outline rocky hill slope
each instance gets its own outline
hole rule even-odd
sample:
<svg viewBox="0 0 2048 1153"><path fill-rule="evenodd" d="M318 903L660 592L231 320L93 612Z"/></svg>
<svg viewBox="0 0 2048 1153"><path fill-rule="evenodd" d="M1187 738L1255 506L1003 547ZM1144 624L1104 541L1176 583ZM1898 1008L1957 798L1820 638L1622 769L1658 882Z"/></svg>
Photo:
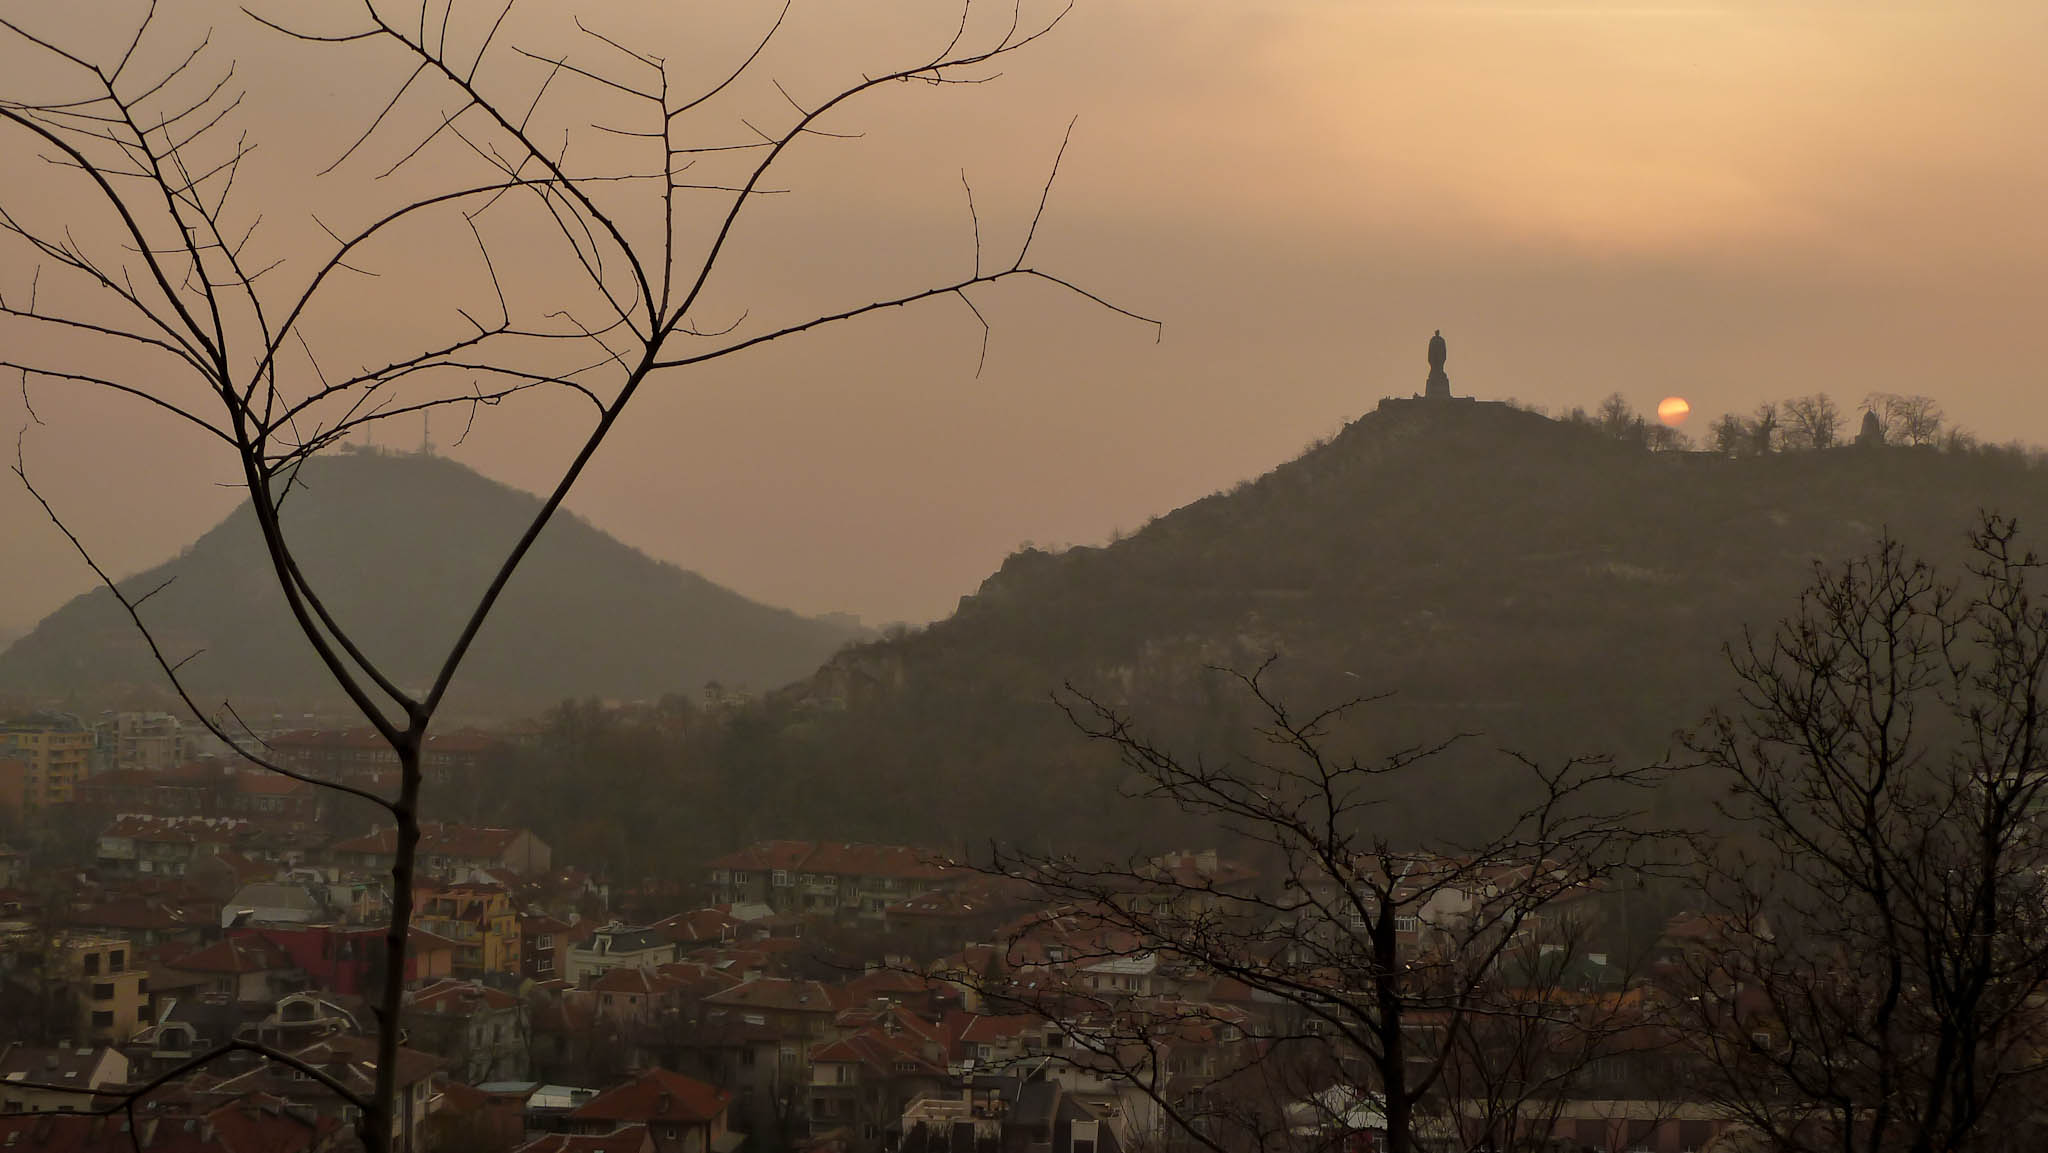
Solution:
<svg viewBox="0 0 2048 1153"><path fill-rule="evenodd" d="M1863 551L1885 530L1932 558L1957 566L1980 508L2015 514L2048 545L2048 479L2020 455L1871 447L1733 459L1704 453L1660 453L1508 406L1449 402L1390 404L1268 475L1174 511L1109 547L1015 554L946 620L917 632L850 648L775 704L749 756L791 775L784 797L829 820L828 835L903 835L934 818L970 833L1082 838L1133 817L1100 801L1119 779L1097 750L1080 743L1049 694L1068 684L1130 709L1169 744L1195 754L1243 746L1252 712L1208 667L1251 668L1273 656L1272 686L1300 709L1381 692L1392 695L1357 712L1338 744L1362 755L1466 733L1413 806L1484 808L1501 748L1552 758L1592 752L1652 761L1674 750L1673 734L1732 693L1723 646L1792 612L1814 566ZM1699 802L1678 790L1667 803L1681 809Z"/></svg>

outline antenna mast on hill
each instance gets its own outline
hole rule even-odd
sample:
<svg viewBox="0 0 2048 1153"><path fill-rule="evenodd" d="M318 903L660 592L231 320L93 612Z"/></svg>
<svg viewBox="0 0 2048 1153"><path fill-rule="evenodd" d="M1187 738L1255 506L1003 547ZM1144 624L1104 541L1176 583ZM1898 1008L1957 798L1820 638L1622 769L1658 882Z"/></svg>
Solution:
<svg viewBox="0 0 2048 1153"><path fill-rule="evenodd" d="M431 439L431 412L423 412L423 432L420 453L424 456L433 456L433 443Z"/></svg>

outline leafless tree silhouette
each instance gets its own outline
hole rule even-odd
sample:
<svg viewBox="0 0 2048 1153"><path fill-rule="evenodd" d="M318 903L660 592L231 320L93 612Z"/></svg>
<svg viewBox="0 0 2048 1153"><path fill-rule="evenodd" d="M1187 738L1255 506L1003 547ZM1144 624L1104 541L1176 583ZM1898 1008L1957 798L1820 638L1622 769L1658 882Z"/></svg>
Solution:
<svg viewBox="0 0 2048 1153"><path fill-rule="evenodd" d="M0 50L13 62L0 86L9 194L0 204L0 228L13 243L9 267L30 270L0 298L0 319L37 339L0 350L0 365L17 372L32 417L34 389L71 386L118 393L198 431L237 463L275 580L304 639L357 710L395 752L402 772L397 796L311 779L383 808L397 826L375 1096L362 1101L316 1069L302 1069L363 1109L363 1142L378 1151L391 1144L397 1031L419 828L421 746L479 631L523 559L643 384L811 329L926 300L958 299L988 332L971 290L1003 281L1037 282L1133 316L1030 260L1059 159L1055 154L1018 251L1002 260L983 250L970 189L964 216L974 224L972 266L945 283L750 330L745 317L716 326L700 318L707 282L733 260L735 227L773 187L777 163L806 142L838 135L833 116L884 86L982 84L1000 61L1054 30L1064 11L1033 19L1020 7L964 3L928 49L825 93L802 93L766 71L789 8L765 11L756 36L708 75L579 21L568 43L521 47L511 5L352 3L239 14L285 46L400 64L404 79L318 177L342 184L350 219L318 219L312 243L273 253L255 236L261 223L289 216L290 203L250 203L245 168L258 143L236 127L245 92L207 29L148 0L126 35L104 49L105 29L30 11L0 19ZM447 409L462 418L530 391L564 392L588 404L589 422L568 465L476 601L429 684L401 685L355 642L297 561L281 515L306 460L376 422ZM330 347L322 322L369 278L445 272L432 243L460 236L474 251L473 295L436 296L441 334L401 348ZM154 591L122 589L34 484L18 446L14 471L127 612L191 714L258 767L306 780L271 756L227 704L205 708L178 679L186 657L163 649L143 613ZM65 182L56 210L21 193L30 171ZM137 1089L138 1094L227 1051L262 1048L234 1042ZM772 88L765 110L739 106Z"/></svg>
<svg viewBox="0 0 2048 1153"><path fill-rule="evenodd" d="M1649 866L1652 839L1630 798L1661 775L1588 757L1550 766L1512 755L1529 792L1518 812L1478 839L1456 842L1419 831L1401 838L1376 825L1375 813L1452 743L1413 746L1362 759L1338 749L1332 727L1368 699L1302 715L1275 694L1260 671L1217 670L1250 697L1257 726L1253 752L1218 760L1188 757L1157 744L1121 709L1070 690L1060 701L1085 734L1115 748L1132 781L1126 792L1210 818L1278 868L1249 884L1150 858L1102 865L1066 856L1000 853L994 868L1030 879L1054 904L1048 921L1014 934L1003 969L980 983L990 1002L1062 1023L1071 1062L1103 1066L1137 1085L1175 1136L1214 1153L1316 1147L1358 1110L1377 1115L1392 1152L1521 1138L1630 1024L1619 1007L1542 985L1541 964L1514 980L1515 965L1547 942L1569 947L1588 908L1616 878ZM1191 1031L1249 1028L1192 997L1153 1003L1060 979L1040 959L1048 932L1058 933L1067 969L1136 957L1155 958L1190 982L1236 982L1276 1008L1238 1066L1203 1071L1194 1088L1171 1067L1174 1044ZM1473 1124L1472 1099L1490 1093L1492 1112ZM1331 1115L1289 1119L1288 1106Z"/></svg>
<svg viewBox="0 0 2048 1153"><path fill-rule="evenodd" d="M1695 742L1708 766L1724 775L1737 828L1710 879L1717 910L1689 957L1688 1028L1717 1097L1776 1149L1864 1151L2039 1148L2039 1102L2048 1088L2042 998L2048 991L2048 845L2040 830L2048 761L2048 616L2031 585L2044 562L2020 545L2014 522L1987 515L1972 535L1975 553L1966 578L1952 582L1887 537L1869 554L1818 573L1795 618L1731 654L1742 685L1740 706L1713 716Z"/></svg>

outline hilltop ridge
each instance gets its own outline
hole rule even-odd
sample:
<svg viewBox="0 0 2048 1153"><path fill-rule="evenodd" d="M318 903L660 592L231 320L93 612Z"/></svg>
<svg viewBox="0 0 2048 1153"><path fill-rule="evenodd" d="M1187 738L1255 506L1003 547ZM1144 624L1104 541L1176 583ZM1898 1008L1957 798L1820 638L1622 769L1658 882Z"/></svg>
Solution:
<svg viewBox="0 0 2048 1153"><path fill-rule="evenodd" d="M1075 828L1089 823L1116 774L1079 741L1049 697L1065 684L1127 708L1176 748L1213 752L1243 741L1245 715L1208 667L1251 668L1274 656L1274 687L1303 710L1362 695L1392 694L1359 714L1362 750L1467 735L1442 770L1454 782L1505 747L1548 758L1601 752L1639 763L1667 755L1674 736L1732 690L1722 647L1793 612L1814 566L1865 551L1884 530L1935 560L1958 564L1980 508L2048 527L2048 478L2015 455L1872 447L1740 457L1659 451L1504 404L1425 401L1389 403L1264 476L1194 502L1107 546L1015 553L947 618L925 629L850 647L780 698L773 759L799 773L821 756L845 770L814 785L838 820L862 815L861 835L887 836L935 815L877 809L873 798L927 797L956 828ZM838 777L880 781L842 794Z"/></svg>

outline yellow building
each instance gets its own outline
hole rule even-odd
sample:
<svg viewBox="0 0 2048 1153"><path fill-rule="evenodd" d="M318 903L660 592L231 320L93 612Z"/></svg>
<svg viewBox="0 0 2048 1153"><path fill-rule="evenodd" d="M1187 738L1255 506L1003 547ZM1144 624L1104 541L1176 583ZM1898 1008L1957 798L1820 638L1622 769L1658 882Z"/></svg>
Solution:
<svg viewBox="0 0 2048 1153"><path fill-rule="evenodd" d="M35 813L54 805L72 802L77 784L87 775L88 763L96 743L95 733L72 720L43 717L0 725L0 750L11 750L12 756L28 765L23 788L22 806L24 813Z"/></svg>
<svg viewBox="0 0 2048 1153"><path fill-rule="evenodd" d="M78 1008L77 1036L87 1045L121 1045L149 1023L147 970L135 962L132 943L117 938L70 937L58 947L58 974L75 995Z"/></svg>
<svg viewBox="0 0 2048 1153"><path fill-rule="evenodd" d="M519 923L509 892L501 886L482 883L457 883L422 886L415 890L415 926L455 942L453 973L459 977L479 977L487 973L519 974Z"/></svg>

